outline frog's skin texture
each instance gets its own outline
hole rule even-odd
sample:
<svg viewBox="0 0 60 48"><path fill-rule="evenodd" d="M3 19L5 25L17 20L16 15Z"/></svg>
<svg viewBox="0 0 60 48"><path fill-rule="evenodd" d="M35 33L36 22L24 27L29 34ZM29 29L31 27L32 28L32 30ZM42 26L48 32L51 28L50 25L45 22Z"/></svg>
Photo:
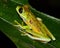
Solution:
<svg viewBox="0 0 60 48"><path fill-rule="evenodd" d="M41 18L34 17L36 16L29 10L29 6L27 5L23 5L25 6L18 6L17 5L16 10L19 15L23 20L24 23L26 23L26 26L22 25L19 23L18 23L19 22L15 20L15 22L17 23L16 28L17 27L23 28L21 29L26 31L22 32L25 33L22 35L26 35L32 39L41 41L42 43L46 43L51 41L52 40L57 40L55 38L45 25L43 23ZM20 30L20 29L19 28L19 30Z"/></svg>

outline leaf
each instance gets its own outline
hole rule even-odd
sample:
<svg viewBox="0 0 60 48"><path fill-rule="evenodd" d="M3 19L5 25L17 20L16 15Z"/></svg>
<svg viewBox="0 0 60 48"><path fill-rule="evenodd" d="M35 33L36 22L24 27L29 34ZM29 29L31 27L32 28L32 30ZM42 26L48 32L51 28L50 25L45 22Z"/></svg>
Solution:
<svg viewBox="0 0 60 48"><path fill-rule="evenodd" d="M11 24L15 24L14 21L15 20L16 20L21 23L22 22L20 18L19 18L17 13L16 10L16 6L19 5L29 4L28 1L29 0L0 0L0 30L6 35L14 42L17 47L18 48L52 48L52 46L52 45L55 46L56 48L60 48L59 44L60 46L60 28L59 30L60 26L60 19L58 19L49 15L43 13L38 11L31 7L30 7L32 12L37 16L35 17L40 17L43 21L43 22L48 28L56 38L56 41L51 41L50 43L46 44L40 43L42 42L36 41L31 39L26 36L21 36L21 32L20 32ZM53 44L51 45L49 44Z"/></svg>

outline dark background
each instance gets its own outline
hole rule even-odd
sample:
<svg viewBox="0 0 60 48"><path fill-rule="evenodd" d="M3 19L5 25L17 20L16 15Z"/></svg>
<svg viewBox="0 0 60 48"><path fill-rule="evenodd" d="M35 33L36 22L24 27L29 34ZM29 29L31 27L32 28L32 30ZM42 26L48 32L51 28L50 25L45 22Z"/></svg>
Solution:
<svg viewBox="0 0 60 48"><path fill-rule="evenodd" d="M60 17L60 1L58 0L29 0L30 5L39 11L43 12L55 17L60 19L59 15ZM0 47L3 48L17 48L13 42L5 35L0 31Z"/></svg>
<svg viewBox="0 0 60 48"><path fill-rule="evenodd" d="M0 32L0 48L17 48L13 42L1 31Z"/></svg>
<svg viewBox="0 0 60 48"><path fill-rule="evenodd" d="M43 12L50 15L60 19L60 0L29 0L30 5L35 8L39 11Z"/></svg>

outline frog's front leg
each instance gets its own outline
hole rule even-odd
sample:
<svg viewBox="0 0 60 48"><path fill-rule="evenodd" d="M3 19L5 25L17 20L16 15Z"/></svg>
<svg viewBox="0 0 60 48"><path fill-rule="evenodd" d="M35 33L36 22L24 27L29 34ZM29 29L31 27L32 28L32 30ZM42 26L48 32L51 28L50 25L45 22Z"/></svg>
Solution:
<svg viewBox="0 0 60 48"><path fill-rule="evenodd" d="M14 26L23 28L24 29L31 29L29 26L25 25L25 26L22 24L21 24L16 20L13 21L18 25L14 25Z"/></svg>
<svg viewBox="0 0 60 48"><path fill-rule="evenodd" d="M16 20L13 21L18 25L13 25L16 27L17 27L18 30L22 32L22 34L20 35L25 36L26 34L26 30L28 29L32 29L28 27L30 26L25 25L27 26L22 25Z"/></svg>

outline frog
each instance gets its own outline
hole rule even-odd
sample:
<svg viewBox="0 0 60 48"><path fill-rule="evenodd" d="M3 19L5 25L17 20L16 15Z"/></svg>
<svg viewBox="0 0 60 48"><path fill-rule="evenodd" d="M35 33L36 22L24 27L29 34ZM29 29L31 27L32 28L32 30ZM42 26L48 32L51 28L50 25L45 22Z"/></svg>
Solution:
<svg viewBox="0 0 60 48"><path fill-rule="evenodd" d="M22 5L24 6L17 6L16 9L17 14L18 12L19 17L21 17L23 21L26 25L24 25L20 24L16 19L15 22L16 23L17 23L16 27L22 28L18 30L22 31L24 32L22 32L24 36L25 35L34 40L37 40L43 43L47 43L53 40L57 40L56 39L47 27L43 22L41 18L35 16L34 12L33 14L31 10L30 11L30 6L26 5ZM23 31L23 30L24 30L25 31Z"/></svg>

